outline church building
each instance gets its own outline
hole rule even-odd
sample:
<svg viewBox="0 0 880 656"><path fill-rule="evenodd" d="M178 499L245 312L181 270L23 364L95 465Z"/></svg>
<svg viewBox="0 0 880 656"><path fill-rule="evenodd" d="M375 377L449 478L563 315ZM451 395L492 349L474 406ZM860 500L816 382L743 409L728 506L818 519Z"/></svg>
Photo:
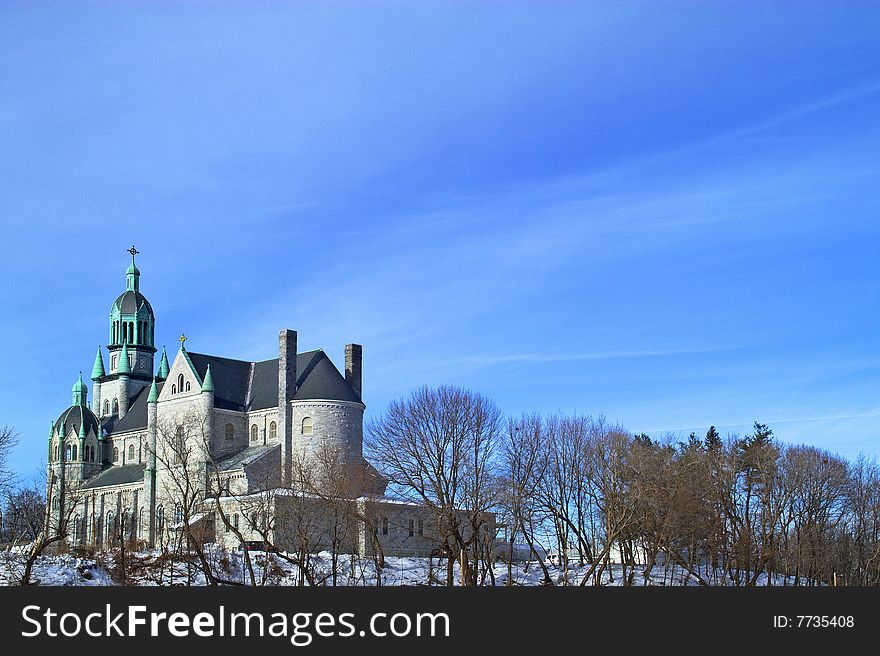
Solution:
<svg viewBox="0 0 880 656"><path fill-rule="evenodd" d="M183 334L172 361L163 347L156 367L156 314L142 291L133 246L124 290L110 306L107 349L99 347L91 370L92 399L81 373L73 387L71 406L62 412L49 430L47 500L50 523L63 524L67 545L100 548L123 540L149 547L171 543L184 529L204 542L216 542L233 549L257 541L270 541L279 549L298 549L306 539L310 550L343 544L342 550L367 554L380 546L385 555L423 555L437 550L437 536L428 509L384 498L387 481L362 457L363 422L362 347L354 343L344 346L344 373L340 372L322 349L298 352L296 331L280 330L277 357L254 362L189 351ZM339 504L334 507L335 528L328 519L327 498L339 500L342 471L348 482L344 495L353 511L343 520L345 536L340 542ZM304 531L303 513L310 504L316 516ZM334 487L326 495L316 485Z"/></svg>

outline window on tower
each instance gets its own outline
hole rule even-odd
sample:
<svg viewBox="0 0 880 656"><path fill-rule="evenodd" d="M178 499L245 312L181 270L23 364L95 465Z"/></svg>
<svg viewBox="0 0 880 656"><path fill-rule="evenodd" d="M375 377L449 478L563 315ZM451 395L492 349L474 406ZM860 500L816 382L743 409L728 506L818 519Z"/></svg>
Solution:
<svg viewBox="0 0 880 656"><path fill-rule="evenodd" d="M313 421L311 417L306 417L302 419L301 432L304 435L313 435Z"/></svg>
<svg viewBox="0 0 880 656"><path fill-rule="evenodd" d="M277 433L277 426L276 422L272 421L269 425L269 439L272 440L276 439Z"/></svg>
<svg viewBox="0 0 880 656"><path fill-rule="evenodd" d="M109 415L110 411L110 404L109 400L105 400L103 406L103 411L102 415L107 416L105 415Z"/></svg>
<svg viewBox="0 0 880 656"><path fill-rule="evenodd" d="M128 459L130 462L135 460L135 449L134 445L129 445L128 450Z"/></svg>
<svg viewBox="0 0 880 656"><path fill-rule="evenodd" d="M114 447L113 450L113 462L118 462L119 458L119 451L118 447Z"/></svg>
<svg viewBox="0 0 880 656"><path fill-rule="evenodd" d="M251 442L257 442L258 440L258 427L256 424L252 424L250 432L250 436Z"/></svg>
<svg viewBox="0 0 880 656"><path fill-rule="evenodd" d="M118 414L119 412L119 406L118 399L114 399L113 402L112 406L112 410L113 414Z"/></svg>

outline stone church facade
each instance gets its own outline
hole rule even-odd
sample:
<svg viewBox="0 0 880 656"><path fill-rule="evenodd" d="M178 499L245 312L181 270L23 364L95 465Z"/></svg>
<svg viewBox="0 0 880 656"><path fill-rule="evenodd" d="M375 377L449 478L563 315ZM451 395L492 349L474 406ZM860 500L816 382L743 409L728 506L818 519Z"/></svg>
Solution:
<svg viewBox="0 0 880 656"><path fill-rule="evenodd" d="M434 517L424 507L392 501L384 496L387 481L363 457L362 347L351 343L344 348L344 374L340 372L322 349L298 353L296 331L280 330L277 357L253 363L189 351L184 336L172 361L163 348L156 368L155 313L140 289L140 272L135 263L136 251L132 246L125 291L111 305L107 351L99 347L92 370L92 399L81 373L72 390L72 404L51 425L48 443L47 504L50 522L65 523L66 544L100 548L122 540L151 547L169 543L185 529L204 542L216 542L230 548L264 540L281 549L300 549L305 541L311 551L329 547L367 555L380 548L385 555L425 555L438 552L439 542ZM338 490L304 489L302 481L319 470L331 473L324 481L332 485L343 471L348 483L342 499Z"/></svg>

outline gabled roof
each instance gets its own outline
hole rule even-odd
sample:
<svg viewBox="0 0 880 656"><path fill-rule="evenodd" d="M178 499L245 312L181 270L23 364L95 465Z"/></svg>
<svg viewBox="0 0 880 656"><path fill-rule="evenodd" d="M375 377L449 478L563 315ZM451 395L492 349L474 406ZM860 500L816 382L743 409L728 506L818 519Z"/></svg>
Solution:
<svg viewBox="0 0 880 656"><path fill-rule="evenodd" d="M89 489L108 486L137 483L143 481L145 466L144 464L131 464L133 465L112 466L104 470L84 483L81 489Z"/></svg>
<svg viewBox="0 0 880 656"><path fill-rule="evenodd" d="M254 363L189 352L189 359L200 378L204 379L209 363L215 388L215 407L241 411L274 408L278 406L278 358ZM297 391L293 398L297 400L320 399L356 402L361 402L351 386L338 371L328 356L321 349L297 354Z"/></svg>
<svg viewBox="0 0 880 656"><path fill-rule="evenodd" d="M214 388L214 403L216 408L238 411L252 411L278 407L278 358L254 363L185 351L186 356L199 378L203 381L210 364ZM297 354L297 389L293 400L331 400L353 402L362 402L351 386L340 373L327 355L321 349ZM127 414L113 424L111 418L104 419L104 426L110 434L145 429L147 425L147 401L149 394L149 386L145 386L132 399ZM157 382L157 386L160 392L165 383Z"/></svg>

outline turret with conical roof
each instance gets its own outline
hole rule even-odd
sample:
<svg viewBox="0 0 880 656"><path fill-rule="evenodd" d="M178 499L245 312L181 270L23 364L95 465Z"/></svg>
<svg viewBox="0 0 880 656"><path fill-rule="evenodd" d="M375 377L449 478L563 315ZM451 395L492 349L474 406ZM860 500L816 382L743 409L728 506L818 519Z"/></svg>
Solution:
<svg viewBox="0 0 880 656"><path fill-rule="evenodd" d="M123 345L117 366L116 373L120 375L126 375L132 372L127 344L123 344Z"/></svg>
<svg viewBox="0 0 880 656"><path fill-rule="evenodd" d="M154 378L151 385L147 402L150 403L157 403L158 399L158 390L156 382L156 378Z"/></svg>
<svg viewBox="0 0 880 656"><path fill-rule="evenodd" d="M208 364L205 376L201 388L202 393L207 392L214 393L215 391L212 373L211 372L211 366L212 365Z"/></svg>
<svg viewBox="0 0 880 656"><path fill-rule="evenodd" d="M158 372L156 378L159 382L166 380L170 371L170 367L166 351L164 345L163 347Z"/></svg>
<svg viewBox="0 0 880 656"><path fill-rule="evenodd" d="M104 366L103 359L100 346L98 346L97 352L95 360L91 377L93 381L99 380L105 376L105 371Z"/></svg>

